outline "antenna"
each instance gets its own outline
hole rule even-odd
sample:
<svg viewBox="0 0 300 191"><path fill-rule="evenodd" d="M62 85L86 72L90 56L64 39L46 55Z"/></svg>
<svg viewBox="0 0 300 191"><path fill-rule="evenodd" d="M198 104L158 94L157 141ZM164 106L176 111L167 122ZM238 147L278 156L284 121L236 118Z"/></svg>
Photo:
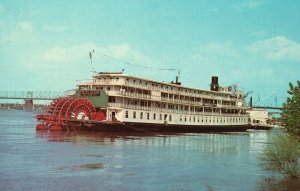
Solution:
<svg viewBox="0 0 300 191"><path fill-rule="evenodd" d="M93 62L93 55L95 51L94 52L94 48L93 50L89 52L89 55L91 63L91 76L95 70L94 71Z"/></svg>

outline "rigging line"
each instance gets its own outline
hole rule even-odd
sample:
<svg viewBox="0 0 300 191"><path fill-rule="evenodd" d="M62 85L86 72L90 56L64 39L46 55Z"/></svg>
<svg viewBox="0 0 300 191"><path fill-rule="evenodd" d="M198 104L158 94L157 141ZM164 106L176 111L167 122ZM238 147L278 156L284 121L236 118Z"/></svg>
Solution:
<svg viewBox="0 0 300 191"><path fill-rule="evenodd" d="M129 63L131 62L125 62L119 59L103 54L103 56L104 56L111 59L127 65L129 65L142 68L151 69L159 70L164 71L176 71L176 69L170 68L158 68L149 66L145 66Z"/></svg>
<svg viewBox="0 0 300 191"><path fill-rule="evenodd" d="M274 94L278 92L276 91L274 91L272 92L266 96L264 97L260 100L255 103L256 104L257 104L263 101ZM254 104L253 103L253 105L254 105Z"/></svg>

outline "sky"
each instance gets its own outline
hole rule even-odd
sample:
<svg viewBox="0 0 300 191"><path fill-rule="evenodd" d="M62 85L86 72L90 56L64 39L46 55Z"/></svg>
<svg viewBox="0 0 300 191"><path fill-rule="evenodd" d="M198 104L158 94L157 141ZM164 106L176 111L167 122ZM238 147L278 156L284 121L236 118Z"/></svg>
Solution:
<svg viewBox="0 0 300 191"><path fill-rule="evenodd" d="M170 1L156 0L80 0L68 1L54 0L48 1L26 0L0 0L0 91L25 90L38 91L63 91L75 88L78 81L89 79L92 67L97 71L120 71L124 69L127 74L155 80L168 82L174 80L180 69L180 79L183 85L198 88L208 89L212 75L219 76L219 83L224 86L235 84L242 90L250 93L256 104L275 106L276 102L279 107L285 99L289 81L295 84L300 77L300 0L223 0L174 0ZM93 49L93 67L90 62L89 54Z"/></svg>

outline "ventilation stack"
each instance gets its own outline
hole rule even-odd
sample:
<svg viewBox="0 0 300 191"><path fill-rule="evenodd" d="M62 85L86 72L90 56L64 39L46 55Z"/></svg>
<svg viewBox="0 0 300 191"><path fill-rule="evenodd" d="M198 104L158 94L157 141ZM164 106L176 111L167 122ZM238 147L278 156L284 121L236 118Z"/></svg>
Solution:
<svg viewBox="0 0 300 191"><path fill-rule="evenodd" d="M216 76L212 76L210 87L212 88L210 88L212 92L213 91L219 91L218 77Z"/></svg>

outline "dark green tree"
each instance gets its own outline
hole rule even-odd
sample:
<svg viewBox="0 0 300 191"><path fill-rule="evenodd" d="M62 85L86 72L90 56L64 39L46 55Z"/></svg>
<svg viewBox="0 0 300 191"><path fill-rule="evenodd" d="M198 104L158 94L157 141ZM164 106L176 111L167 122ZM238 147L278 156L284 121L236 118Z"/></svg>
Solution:
<svg viewBox="0 0 300 191"><path fill-rule="evenodd" d="M300 81L297 81L297 85L295 86L291 83L289 83L289 88L288 93L291 95L286 101L283 105L283 111L281 117L281 121L284 128L284 133L280 135L272 140L272 144L266 146L262 153L260 153L261 167L266 170L274 171L279 172L283 174L289 178L298 178L300 171L300 108Z"/></svg>
<svg viewBox="0 0 300 191"><path fill-rule="evenodd" d="M283 111L281 117L283 127L284 125L285 130L288 134L292 136L296 136L299 140L300 138L300 81L297 81L297 85L295 86L291 83L289 83L289 88L288 93L291 95L286 101L283 105Z"/></svg>

